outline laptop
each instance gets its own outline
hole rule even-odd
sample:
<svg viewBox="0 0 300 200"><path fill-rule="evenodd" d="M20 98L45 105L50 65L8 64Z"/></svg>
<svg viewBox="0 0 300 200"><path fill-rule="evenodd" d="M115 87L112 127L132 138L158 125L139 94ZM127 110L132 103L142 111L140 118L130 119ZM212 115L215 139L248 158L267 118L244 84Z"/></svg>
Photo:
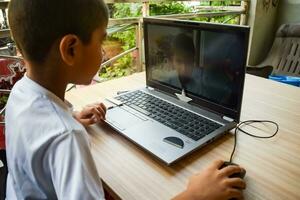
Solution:
<svg viewBox="0 0 300 200"><path fill-rule="evenodd" d="M151 18L144 18L144 45L146 76L146 87L124 93L107 99L111 104L107 111L106 122L114 129L136 144L168 165L172 164L190 153L206 145L236 126L239 121L242 101L248 45L249 27L244 26L217 24L180 20L174 20Z"/></svg>

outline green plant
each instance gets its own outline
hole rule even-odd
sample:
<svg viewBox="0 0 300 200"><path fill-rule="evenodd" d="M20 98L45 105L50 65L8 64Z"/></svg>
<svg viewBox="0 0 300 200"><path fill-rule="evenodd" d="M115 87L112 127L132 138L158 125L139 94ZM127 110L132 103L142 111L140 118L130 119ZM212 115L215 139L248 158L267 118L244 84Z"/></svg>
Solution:
<svg viewBox="0 0 300 200"><path fill-rule="evenodd" d="M132 65L133 63L133 59L131 54L127 54L119 59L111 65L103 67L99 75L102 78L107 79L105 80L119 77L126 76L134 72ZM107 39L112 40L117 40L122 43L122 49L125 51L135 47L136 44L135 39L135 33L133 29L122 32L119 32L114 34Z"/></svg>
<svg viewBox="0 0 300 200"><path fill-rule="evenodd" d="M239 6L241 2L239 1L233 1L225 0L223 1L206 1L200 2L200 5L205 6Z"/></svg>
<svg viewBox="0 0 300 200"><path fill-rule="evenodd" d="M210 17L200 17L194 18L191 20L200 21L208 22L219 23L234 24L238 24L239 22L239 16L228 15L226 16L219 16L208 18Z"/></svg>
<svg viewBox="0 0 300 200"><path fill-rule="evenodd" d="M121 42L122 42L122 49L124 50L128 50L134 47L135 47L136 43L135 38L135 33L134 29L132 29L125 31L116 33L109 37L110 40L117 40Z"/></svg>
<svg viewBox="0 0 300 200"><path fill-rule="evenodd" d="M128 75L134 72L134 68L132 67L133 61L132 55L131 54L127 54L119 59L111 65L103 67L99 75L101 78L108 79L124 76ZM142 10L141 12L142 7L141 4L118 3L117 3L113 5L113 17L116 18L134 17L141 16ZM136 46L135 32L134 28L124 31L115 33L109 37L108 36L108 40L116 40L122 43L122 49L125 51L130 49Z"/></svg>
<svg viewBox="0 0 300 200"><path fill-rule="evenodd" d="M133 17L137 17L142 15L142 8L141 4L137 4L123 3L115 3L113 6L113 18L120 18Z"/></svg>
<svg viewBox="0 0 300 200"><path fill-rule="evenodd" d="M150 16L157 15L178 14L181 13L187 13L192 11L193 10L189 7L188 7L182 3L176 2L172 2L170 3L158 3L150 4Z"/></svg>
<svg viewBox="0 0 300 200"><path fill-rule="evenodd" d="M132 57L129 53L121 58L115 63L113 65L104 67L102 68L100 73L99 76L104 79L110 79L125 76L131 74L133 71L132 65L133 61Z"/></svg>
<svg viewBox="0 0 300 200"><path fill-rule="evenodd" d="M0 109L4 108L4 107L6 104L8 99L8 95L4 94L0 94Z"/></svg>

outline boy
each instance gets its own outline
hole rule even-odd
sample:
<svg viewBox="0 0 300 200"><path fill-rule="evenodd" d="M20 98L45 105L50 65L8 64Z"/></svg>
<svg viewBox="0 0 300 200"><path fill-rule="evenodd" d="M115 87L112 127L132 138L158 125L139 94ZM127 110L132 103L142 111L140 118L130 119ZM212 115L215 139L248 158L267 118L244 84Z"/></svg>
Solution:
<svg viewBox="0 0 300 200"><path fill-rule="evenodd" d="M193 38L185 33L181 33L176 35L173 42L172 53L173 53L172 58L172 64L174 67L174 71L175 75L169 81L171 84L176 86L187 91L193 92L197 94L201 94L201 88L196 88L195 85L200 85L201 78L202 72L196 65L196 57L195 59L196 51L194 45Z"/></svg>
<svg viewBox="0 0 300 200"><path fill-rule="evenodd" d="M70 107L64 102L64 93L68 83L81 84L88 84L97 71L102 59L102 43L105 38L108 19L108 12L103 0L11 0L9 7L9 20L13 37L27 64L27 74L14 87L7 105L6 124L6 137L8 165L9 171L7 186L7 199L104 199L102 186L89 148L88 135L83 125L87 126L99 122L105 118L105 108L103 104L97 104L87 107L73 117ZM207 169L191 178L190 182L186 190L174 199L217 199L242 198L241 189L245 189L245 184L241 178L227 178L231 174L242 171L241 167L233 166L218 170L224 162L216 161Z"/></svg>

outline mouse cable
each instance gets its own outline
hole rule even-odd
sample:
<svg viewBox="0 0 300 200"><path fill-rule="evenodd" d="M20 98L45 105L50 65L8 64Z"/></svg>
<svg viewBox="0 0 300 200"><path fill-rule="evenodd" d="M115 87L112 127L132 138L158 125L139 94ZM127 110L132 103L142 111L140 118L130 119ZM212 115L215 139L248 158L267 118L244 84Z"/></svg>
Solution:
<svg viewBox="0 0 300 200"><path fill-rule="evenodd" d="M239 130L241 132L252 137L263 139L268 139L273 137L277 134L279 129L279 125L276 122L268 120L245 120L247 121L240 122L237 126L234 132L234 145L233 150L230 157L230 162L232 162L233 156L236 148L237 142L237 134ZM241 126L254 124L255 123L267 123L272 124L276 126L276 130L272 135L268 136L264 136L254 135L242 129Z"/></svg>

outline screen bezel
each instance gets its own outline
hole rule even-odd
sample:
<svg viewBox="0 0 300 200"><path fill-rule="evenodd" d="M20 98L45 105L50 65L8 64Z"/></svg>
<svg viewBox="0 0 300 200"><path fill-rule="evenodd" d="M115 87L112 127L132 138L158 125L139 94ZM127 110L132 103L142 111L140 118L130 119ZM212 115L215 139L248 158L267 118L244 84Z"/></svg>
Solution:
<svg viewBox="0 0 300 200"><path fill-rule="evenodd" d="M246 64L248 49L249 34L250 28L247 26L230 25L209 23L203 22L197 22L193 21L168 19L156 18L144 18L144 42L145 54L146 76L146 86L153 88L173 96L176 97L175 93L181 93L181 90L175 88L167 85L155 80L151 80L149 76L149 63L148 40L148 25L159 25L175 27L188 28L200 30L231 32L237 33L244 37L245 39L244 49L242 50L243 62L242 76L240 80L240 84L238 87L238 96L236 109L232 109L216 103L212 102L200 97L187 92L187 96L194 100L189 103L227 117L232 118L235 122L239 122L240 118L240 114L242 102L244 84L246 69Z"/></svg>

